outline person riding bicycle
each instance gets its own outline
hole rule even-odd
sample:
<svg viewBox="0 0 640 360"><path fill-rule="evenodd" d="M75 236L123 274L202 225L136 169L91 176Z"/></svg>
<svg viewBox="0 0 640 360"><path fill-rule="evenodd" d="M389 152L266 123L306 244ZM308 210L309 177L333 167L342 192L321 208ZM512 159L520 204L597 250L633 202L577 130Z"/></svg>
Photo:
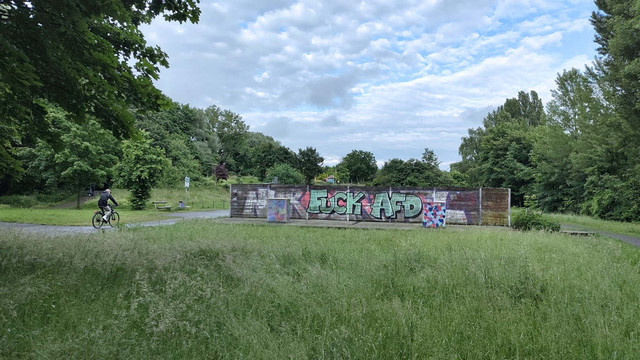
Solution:
<svg viewBox="0 0 640 360"><path fill-rule="evenodd" d="M110 215L112 210L108 203L108 200L110 200L117 206L119 205L118 204L116 200L112 197L110 189L105 189L102 193L98 202L98 205L101 210L104 214L102 219L106 222Z"/></svg>

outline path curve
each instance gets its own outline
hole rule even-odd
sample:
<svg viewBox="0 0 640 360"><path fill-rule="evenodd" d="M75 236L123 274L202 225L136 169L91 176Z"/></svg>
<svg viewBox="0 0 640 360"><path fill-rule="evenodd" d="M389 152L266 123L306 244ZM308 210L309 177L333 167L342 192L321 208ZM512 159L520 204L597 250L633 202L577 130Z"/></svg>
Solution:
<svg viewBox="0 0 640 360"><path fill-rule="evenodd" d="M573 230L594 232L600 234L600 235L610 237L631 244L635 246L640 247L640 238L622 234L613 233L605 231L599 230L594 230L590 229L580 226L568 224L562 224L562 229Z"/></svg>
<svg viewBox="0 0 640 360"><path fill-rule="evenodd" d="M13 229L24 232L34 233L52 236L58 236L74 234L88 234L109 231L115 229L108 226L96 229L91 226L69 226L47 225L20 223L4 222L0 222L0 228L5 229ZM126 227L153 226L172 225L184 219L211 219L229 216L229 210L216 210L212 211L200 211L172 213L166 215L173 217L170 219L160 220L138 223L126 224Z"/></svg>

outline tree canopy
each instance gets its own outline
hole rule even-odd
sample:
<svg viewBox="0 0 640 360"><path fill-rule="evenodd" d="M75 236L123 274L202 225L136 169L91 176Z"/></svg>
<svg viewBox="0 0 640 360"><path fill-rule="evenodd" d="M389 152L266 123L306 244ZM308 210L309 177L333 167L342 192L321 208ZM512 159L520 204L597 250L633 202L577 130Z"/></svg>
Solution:
<svg viewBox="0 0 640 360"><path fill-rule="evenodd" d="M161 15L167 20L198 22L200 12L196 0L169 1L165 0L11 0L0 3L0 105L3 115L0 131L0 140L3 149L0 153L0 174L13 173L20 170L21 164L15 158L15 147L33 144L39 139L47 139L53 136L45 122L47 110L43 100L61 107L77 122L85 122L85 115L92 115L103 127L119 137L132 137L136 132L133 116L129 109L159 109L167 100L151 81L159 77L159 67L168 67L167 55L158 47L148 46L139 26Z"/></svg>

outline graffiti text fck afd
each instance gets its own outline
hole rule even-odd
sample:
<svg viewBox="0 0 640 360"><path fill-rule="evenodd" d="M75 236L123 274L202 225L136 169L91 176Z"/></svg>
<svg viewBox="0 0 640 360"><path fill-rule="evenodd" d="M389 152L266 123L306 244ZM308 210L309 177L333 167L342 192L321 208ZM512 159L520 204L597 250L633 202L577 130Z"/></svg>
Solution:
<svg viewBox="0 0 640 360"><path fill-rule="evenodd" d="M339 214L362 215L362 211L363 207L362 202L366 197L365 193L361 192L356 194L343 192L338 192L329 198L327 189L321 190L310 190L309 205L307 211L313 214L330 214L334 213ZM390 197L388 192L381 192L375 194L373 201L369 206L365 207L366 210L370 211L369 215L377 219L382 219L382 211L389 218L397 218L397 214L404 210L404 218L414 218L421 214L422 206L422 202L421 198L412 194L398 193L392 193Z"/></svg>

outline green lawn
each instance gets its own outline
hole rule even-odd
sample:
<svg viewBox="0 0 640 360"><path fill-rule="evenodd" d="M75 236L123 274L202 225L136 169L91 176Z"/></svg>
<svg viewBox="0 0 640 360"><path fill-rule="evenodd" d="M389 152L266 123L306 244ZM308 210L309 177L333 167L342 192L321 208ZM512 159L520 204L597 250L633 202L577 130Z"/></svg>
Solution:
<svg viewBox="0 0 640 360"><path fill-rule="evenodd" d="M640 351L640 250L625 243L601 237L578 238L557 234L498 231L482 228L403 231L389 230L319 229L272 225L251 226L199 220L154 228L140 228L65 238L48 238L9 231L0 231L0 358L222 358L275 359L287 358L434 359L536 358L559 359L635 359Z"/></svg>

